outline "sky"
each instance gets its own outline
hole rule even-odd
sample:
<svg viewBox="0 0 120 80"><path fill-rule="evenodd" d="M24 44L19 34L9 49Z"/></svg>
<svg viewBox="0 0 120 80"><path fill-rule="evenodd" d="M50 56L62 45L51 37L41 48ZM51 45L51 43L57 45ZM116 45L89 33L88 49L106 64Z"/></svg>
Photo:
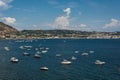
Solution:
<svg viewBox="0 0 120 80"><path fill-rule="evenodd" d="M19 30L25 30L23 29L32 30L46 30L61 29L72 30L91 31L102 31L109 32L120 31L120 0L0 0L0 22L3 22L14 27L15 28Z"/></svg>

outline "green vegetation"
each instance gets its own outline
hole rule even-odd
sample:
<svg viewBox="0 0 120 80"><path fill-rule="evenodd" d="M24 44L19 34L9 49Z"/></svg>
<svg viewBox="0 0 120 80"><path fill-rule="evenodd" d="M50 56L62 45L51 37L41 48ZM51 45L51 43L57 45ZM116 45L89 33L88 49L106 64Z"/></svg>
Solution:
<svg viewBox="0 0 120 80"><path fill-rule="evenodd" d="M93 31L89 32L85 31L73 30L27 30L19 31L16 29L12 27L1 22L0 23L0 38L4 38L4 39L8 38L7 39L11 38L14 39L12 38L20 39L24 39L22 38L27 39L31 39L36 38L34 39L39 38L89 38L87 39L92 38L109 38L107 39L112 38L120 38L120 31L118 32L97 32Z"/></svg>

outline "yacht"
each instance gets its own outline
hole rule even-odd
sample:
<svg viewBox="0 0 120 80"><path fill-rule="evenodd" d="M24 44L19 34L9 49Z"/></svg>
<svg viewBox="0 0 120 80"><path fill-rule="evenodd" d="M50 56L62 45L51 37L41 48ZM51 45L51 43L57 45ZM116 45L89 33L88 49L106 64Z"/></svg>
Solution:
<svg viewBox="0 0 120 80"><path fill-rule="evenodd" d="M26 56L30 56L30 53L24 52L23 55Z"/></svg>
<svg viewBox="0 0 120 80"><path fill-rule="evenodd" d="M56 57L60 57L62 55L60 54L56 54Z"/></svg>
<svg viewBox="0 0 120 80"><path fill-rule="evenodd" d="M42 70L48 70L48 67L44 66L39 68Z"/></svg>
<svg viewBox="0 0 120 80"><path fill-rule="evenodd" d="M94 53L94 51L89 51L89 53Z"/></svg>
<svg viewBox="0 0 120 80"><path fill-rule="evenodd" d="M32 48L32 46L22 46L25 48Z"/></svg>
<svg viewBox="0 0 120 80"><path fill-rule="evenodd" d="M73 60L76 60L77 58L73 56L72 57L71 59Z"/></svg>
<svg viewBox="0 0 120 80"><path fill-rule="evenodd" d="M75 51L75 53L79 53L79 51Z"/></svg>
<svg viewBox="0 0 120 80"><path fill-rule="evenodd" d="M17 58L13 57L9 60L12 62L17 63L19 60Z"/></svg>
<svg viewBox="0 0 120 80"><path fill-rule="evenodd" d="M46 50L49 50L49 48L46 48Z"/></svg>
<svg viewBox="0 0 120 80"><path fill-rule="evenodd" d="M99 60L97 60L96 59L95 64L101 65L107 63Z"/></svg>
<svg viewBox="0 0 120 80"><path fill-rule="evenodd" d="M47 50L43 50L42 53L47 53Z"/></svg>
<svg viewBox="0 0 120 80"><path fill-rule="evenodd" d="M18 47L21 49L24 49L24 47L22 46Z"/></svg>
<svg viewBox="0 0 120 80"><path fill-rule="evenodd" d="M71 61L69 61L65 59L60 63L63 64L67 65L71 64Z"/></svg>
<svg viewBox="0 0 120 80"><path fill-rule="evenodd" d="M36 51L40 49L36 48L35 48Z"/></svg>
<svg viewBox="0 0 120 80"><path fill-rule="evenodd" d="M36 58L40 58L41 57L40 54L35 54L34 57Z"/></svg>
<svg viewBox="0 0 120 80"><path fill-rule="evenodd" d="M88 56L90 54L86 53L82 53L81 55L84 56Z"/></svg>
<svg viewBox="0 0 120 80"><path fill-rule="evenodd" d="M11 50L7 47L5 47L3 48L7 51Z"/></svg>

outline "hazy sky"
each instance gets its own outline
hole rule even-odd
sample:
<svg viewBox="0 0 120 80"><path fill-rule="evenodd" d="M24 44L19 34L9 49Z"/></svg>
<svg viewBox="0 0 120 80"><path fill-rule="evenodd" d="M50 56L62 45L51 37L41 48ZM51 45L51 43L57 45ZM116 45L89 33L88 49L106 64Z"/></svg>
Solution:
<svg viewBox="0 0 120 80"><path fill-rule="evenodd" d="M33 30L40 29L45 29L43 30L50 29L68 29L73 30L92 31L120 31L120 0L0 0L0 21L1 21L10 25L20 30L27 29L35 29Z"/></svg>

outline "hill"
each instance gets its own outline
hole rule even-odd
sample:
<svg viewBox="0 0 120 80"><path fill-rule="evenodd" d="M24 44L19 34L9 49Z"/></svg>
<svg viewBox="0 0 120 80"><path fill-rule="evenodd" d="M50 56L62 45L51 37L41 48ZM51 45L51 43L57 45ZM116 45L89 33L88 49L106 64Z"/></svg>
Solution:
<svg viewBox="0 0 120 80"><path fill-rule="evenodd" d="M2 22L0 22L0 31L9 33L13 32L11 33L15 32L18 32L17 29L14 28Z"/></svg>
<svg viewBox="0 0 120 80"><path fill-rule="evenodd" d="M18 31L18 30L14 28L13 27L6 24L2 22L0 22L0 38L3 38L7 36L14 35L19 32Z"/></svg>

